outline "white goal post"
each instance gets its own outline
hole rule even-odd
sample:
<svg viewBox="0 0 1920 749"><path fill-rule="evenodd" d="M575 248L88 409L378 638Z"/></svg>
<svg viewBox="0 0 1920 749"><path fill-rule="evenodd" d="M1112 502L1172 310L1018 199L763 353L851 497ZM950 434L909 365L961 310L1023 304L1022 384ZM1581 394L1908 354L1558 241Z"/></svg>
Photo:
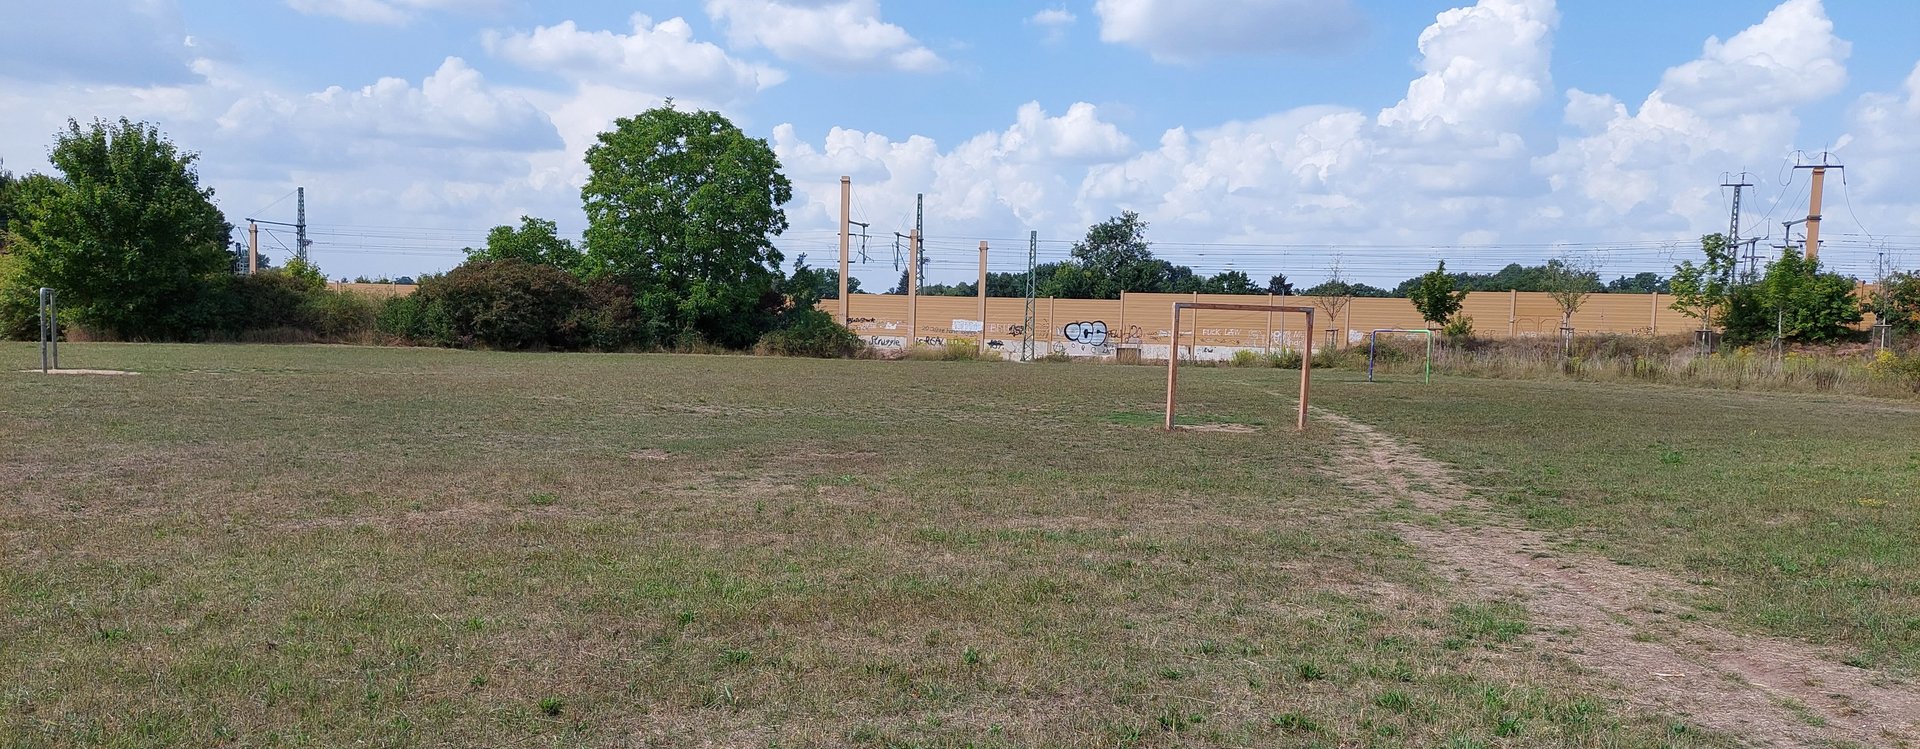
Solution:
<svg viewBox="0 0 1920 749"><path fill-rule="evenodd" d="M1304 312L1307 320L1305 342L1302 354L1298 408L1296 430L1305 431L1309 397L1315 308L1311 306L1238 304L1232 303L1176 302L1172 306L1172 336L1168 356L1168 366L1165 419L1164 427L1168 432L1175 429L1178 372L1182 311L1203 309L1264 312Z"/></svg>

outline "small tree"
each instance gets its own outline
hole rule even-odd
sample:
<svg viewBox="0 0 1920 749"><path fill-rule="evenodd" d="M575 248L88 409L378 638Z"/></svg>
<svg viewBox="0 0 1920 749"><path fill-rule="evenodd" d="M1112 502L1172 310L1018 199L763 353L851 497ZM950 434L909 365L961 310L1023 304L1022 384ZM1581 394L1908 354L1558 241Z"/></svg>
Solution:
<svg viewBox="0 0 1920 749"><path fill-rule="evenodd" d="M1351 303L1355 295L1354 286L1345 276L1342 270L1340 258L1336 256L1329 266L1326 280L1307 292L1314 296L1314 305L1323 315L1329 328L1337 328L1342 314Z"/></svg>
<svg viewBox="0 0 1920 749"><path fill-rule="evenodd" d="M1446 272L1444 261L1440 261L1436 269L1421 276L1409 289L1409 300L1431 327L1443 328L1459 313L1468 292L1455 289L1455 278Z"/></svg>
<svg viewBox="0 0 1920 749"><path fill-rule="evenodd" d="M1656 273L1650 272L1642 272L1630 277L1622 276L1607 284L1606 291L1610 293L1634 293L1641 294L1668 293L1668 280Z"/></svg>
<svg viewBox="0 0 1920 749"><path fill-rule="evenodd" d="M1551 260L1546 265L1541 281L1546 291L1562 312L1561 328L1563 340L1563 355L1569 353L1573 330L1571 319L1579 310L1591 294L1601 289L1598 274L1587 259L1571 255Z"/></svg>
<svg viewBox="0 0 1920 749"><path fill-rule="evenodd" d="M1235 295L1249 295L1256 294L1261 291L1245 273L1235 270L1227 270L1215 275L1207 280L1206 287L1207 293Z"/></svg>
<svg viewBox="0 0 1920 749"><path fill-rule="evenodd" d="M1675 268L1675 272L1669 281L1669 291L1675 298L1670 308L1701 321L1701 331L1710 331L1713 324L1715 313L1725 306L1734 287L1734 274L1739 261L1725 236L1717 233L1704 236L1700 239L1705 260L1697 266L1692 260L1685 260ZM1707 343L1707 337L1702 335L1702 343Z"/></svg>
<svg viewBox="0 0 1920 749"><path fill-rule="evenodd" d="M1888 276L1874 294L1871 303L1874 314L1896 332L1904 335L1920 333L1920 272L1896 272Z"/></svg>
<svg viewBox="0 0 1920 749"><path fill-rule="evenodd" d="M838 299L839 272L835 268L813 268L807 264L807 254L801 253L796 258L794 269L784 285L784 292L790 301L790 306L796 308L811 307L823 300ZM848 280L849 295L860 293L860 280L851 276Z"/></svg>
<svg viewBox="0 0 1920 749"><path fill-rule="evenodd" d="M1737 343L1749 343L1777 337L1781 341L1825 343L1841 340L1848 335L1850 326L1863 318L1861 306L1855 295L1856 282L1839 274L1821 272L1818 260L1805 258L1797 248L1788 247L1780 258L1769 264L1765 274L1758 282L1739 287L1732 292L1724 322L1728 340Z"/></svg>
<svg viewBox="0 0 1920 749"><path fill-rule="evenodd" d="M571 241L558 236L556 222L530 216L522 216L520 227L496 226L488 233L485 247L478 250L471 248L465 250L469 260L516 260L531 264L552 266L571 272L578 270L583 256Z"/></svg>

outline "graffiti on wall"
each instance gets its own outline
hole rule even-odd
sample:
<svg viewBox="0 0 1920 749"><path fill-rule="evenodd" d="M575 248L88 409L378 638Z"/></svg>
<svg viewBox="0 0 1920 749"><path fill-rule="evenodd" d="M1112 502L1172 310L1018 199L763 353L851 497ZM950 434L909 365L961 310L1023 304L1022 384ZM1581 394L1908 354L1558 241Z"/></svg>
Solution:
<svg viewBox="0 0 1920 749"><path fill-rule="evenodd" d="M1096 347L1104 347L1107 343L1109 332L1107 324L1103 321L1082 322L1070 323L1063 328L1063 335L1068 341Z"/></svg>

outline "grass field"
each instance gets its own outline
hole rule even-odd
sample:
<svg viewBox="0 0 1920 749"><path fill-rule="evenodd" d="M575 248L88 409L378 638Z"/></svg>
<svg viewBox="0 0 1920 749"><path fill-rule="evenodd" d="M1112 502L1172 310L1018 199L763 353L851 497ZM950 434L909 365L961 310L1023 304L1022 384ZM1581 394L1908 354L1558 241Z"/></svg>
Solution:
<svg viewBox="0 0 1920 749"><path fill-rule="evenodd" d="M1842 646L1854 662L1909 674L1920 671L1920 548L1915 545L1920 511L1920 403L1831 396L1773 394L1588 383L1444 379L1429 387L1327 387L1321 404L1410 438L1434 456L1468 469L1502 509L1564 539L1566 548L1590 550L1625 563L1660 568L1706 584L1714 593L1695 604L1762 631Z"/></svg>
<svg viewBox="0 0 1920 749"><path fill-rule="evenodd" d="M1454 586L1394 531L1405 512L1372 505L1349 485L1324 425L1304 437L1288 432L1293 372L1201 368L1182 375L1184 419L1223 430L1166 435L1155 430L1165 380L1155 368L661 356L525 355L338 347L74 345L65 365L138 370L138 377L52 377L11 372L36 358L31 346L0 343L0 475L12 489L0 511L0 743L9 746L1269 746L1632 747L1733 745L1684 718L1629 703L1619 686L1535 647L1528 611L1507 598ZM1902 543L1916 525L1920 411L1910 404L1564 383L1459 380L1369 385L1335 372L1316 383L1320 405L1376 425L1466 469L1496 502L1483 522L1547 528L1566 546L1711 582L1715 595L1686 603L1733 626L1835 644L1862 665L1900 676L1920 666L1916 555Z"/></svg>

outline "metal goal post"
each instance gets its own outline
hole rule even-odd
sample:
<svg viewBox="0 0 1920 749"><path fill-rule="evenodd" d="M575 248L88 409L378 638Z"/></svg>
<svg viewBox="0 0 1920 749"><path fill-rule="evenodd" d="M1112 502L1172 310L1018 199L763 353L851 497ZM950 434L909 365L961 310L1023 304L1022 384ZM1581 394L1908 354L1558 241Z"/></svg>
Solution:
<svg viewBox="0 0 1920 749"><path fill-rule="evenodd" d="M1168 365L1165 422L1164 429L1172 432L1175 428L1179 355L1182 332L1181 318L1183 310L1221 310L1271 312L1297 312L1306 314L1306 334L1302 357L1296 430L1305 431L1310 389L1310 379L1313 345L1311 332L1314 328L1315 308L1311 306L1292 306L1193 302L1175 302L1172 306L1172 324L1171 345L1168 352Z"/></svg>
<svg viewBox="0 0 1920 749"><path fill-rule="evenodd" d="M1377 329L1370 332L1367 377L1369 382L1373 382L1375 377L1375 364L1378 338L1380 334L1424 335L1426 340L1425 383L1431 384L1433 352L1433 339L1434 331L1427 329Z"/></svg>
<svg viewBox="0 0 1920 749"><path fill-rule="evenodd" d="M58 354L59 325L58 320L57 293L52 288L39 288L39 329L41 361L43 374L60 368Z"/></svg>

